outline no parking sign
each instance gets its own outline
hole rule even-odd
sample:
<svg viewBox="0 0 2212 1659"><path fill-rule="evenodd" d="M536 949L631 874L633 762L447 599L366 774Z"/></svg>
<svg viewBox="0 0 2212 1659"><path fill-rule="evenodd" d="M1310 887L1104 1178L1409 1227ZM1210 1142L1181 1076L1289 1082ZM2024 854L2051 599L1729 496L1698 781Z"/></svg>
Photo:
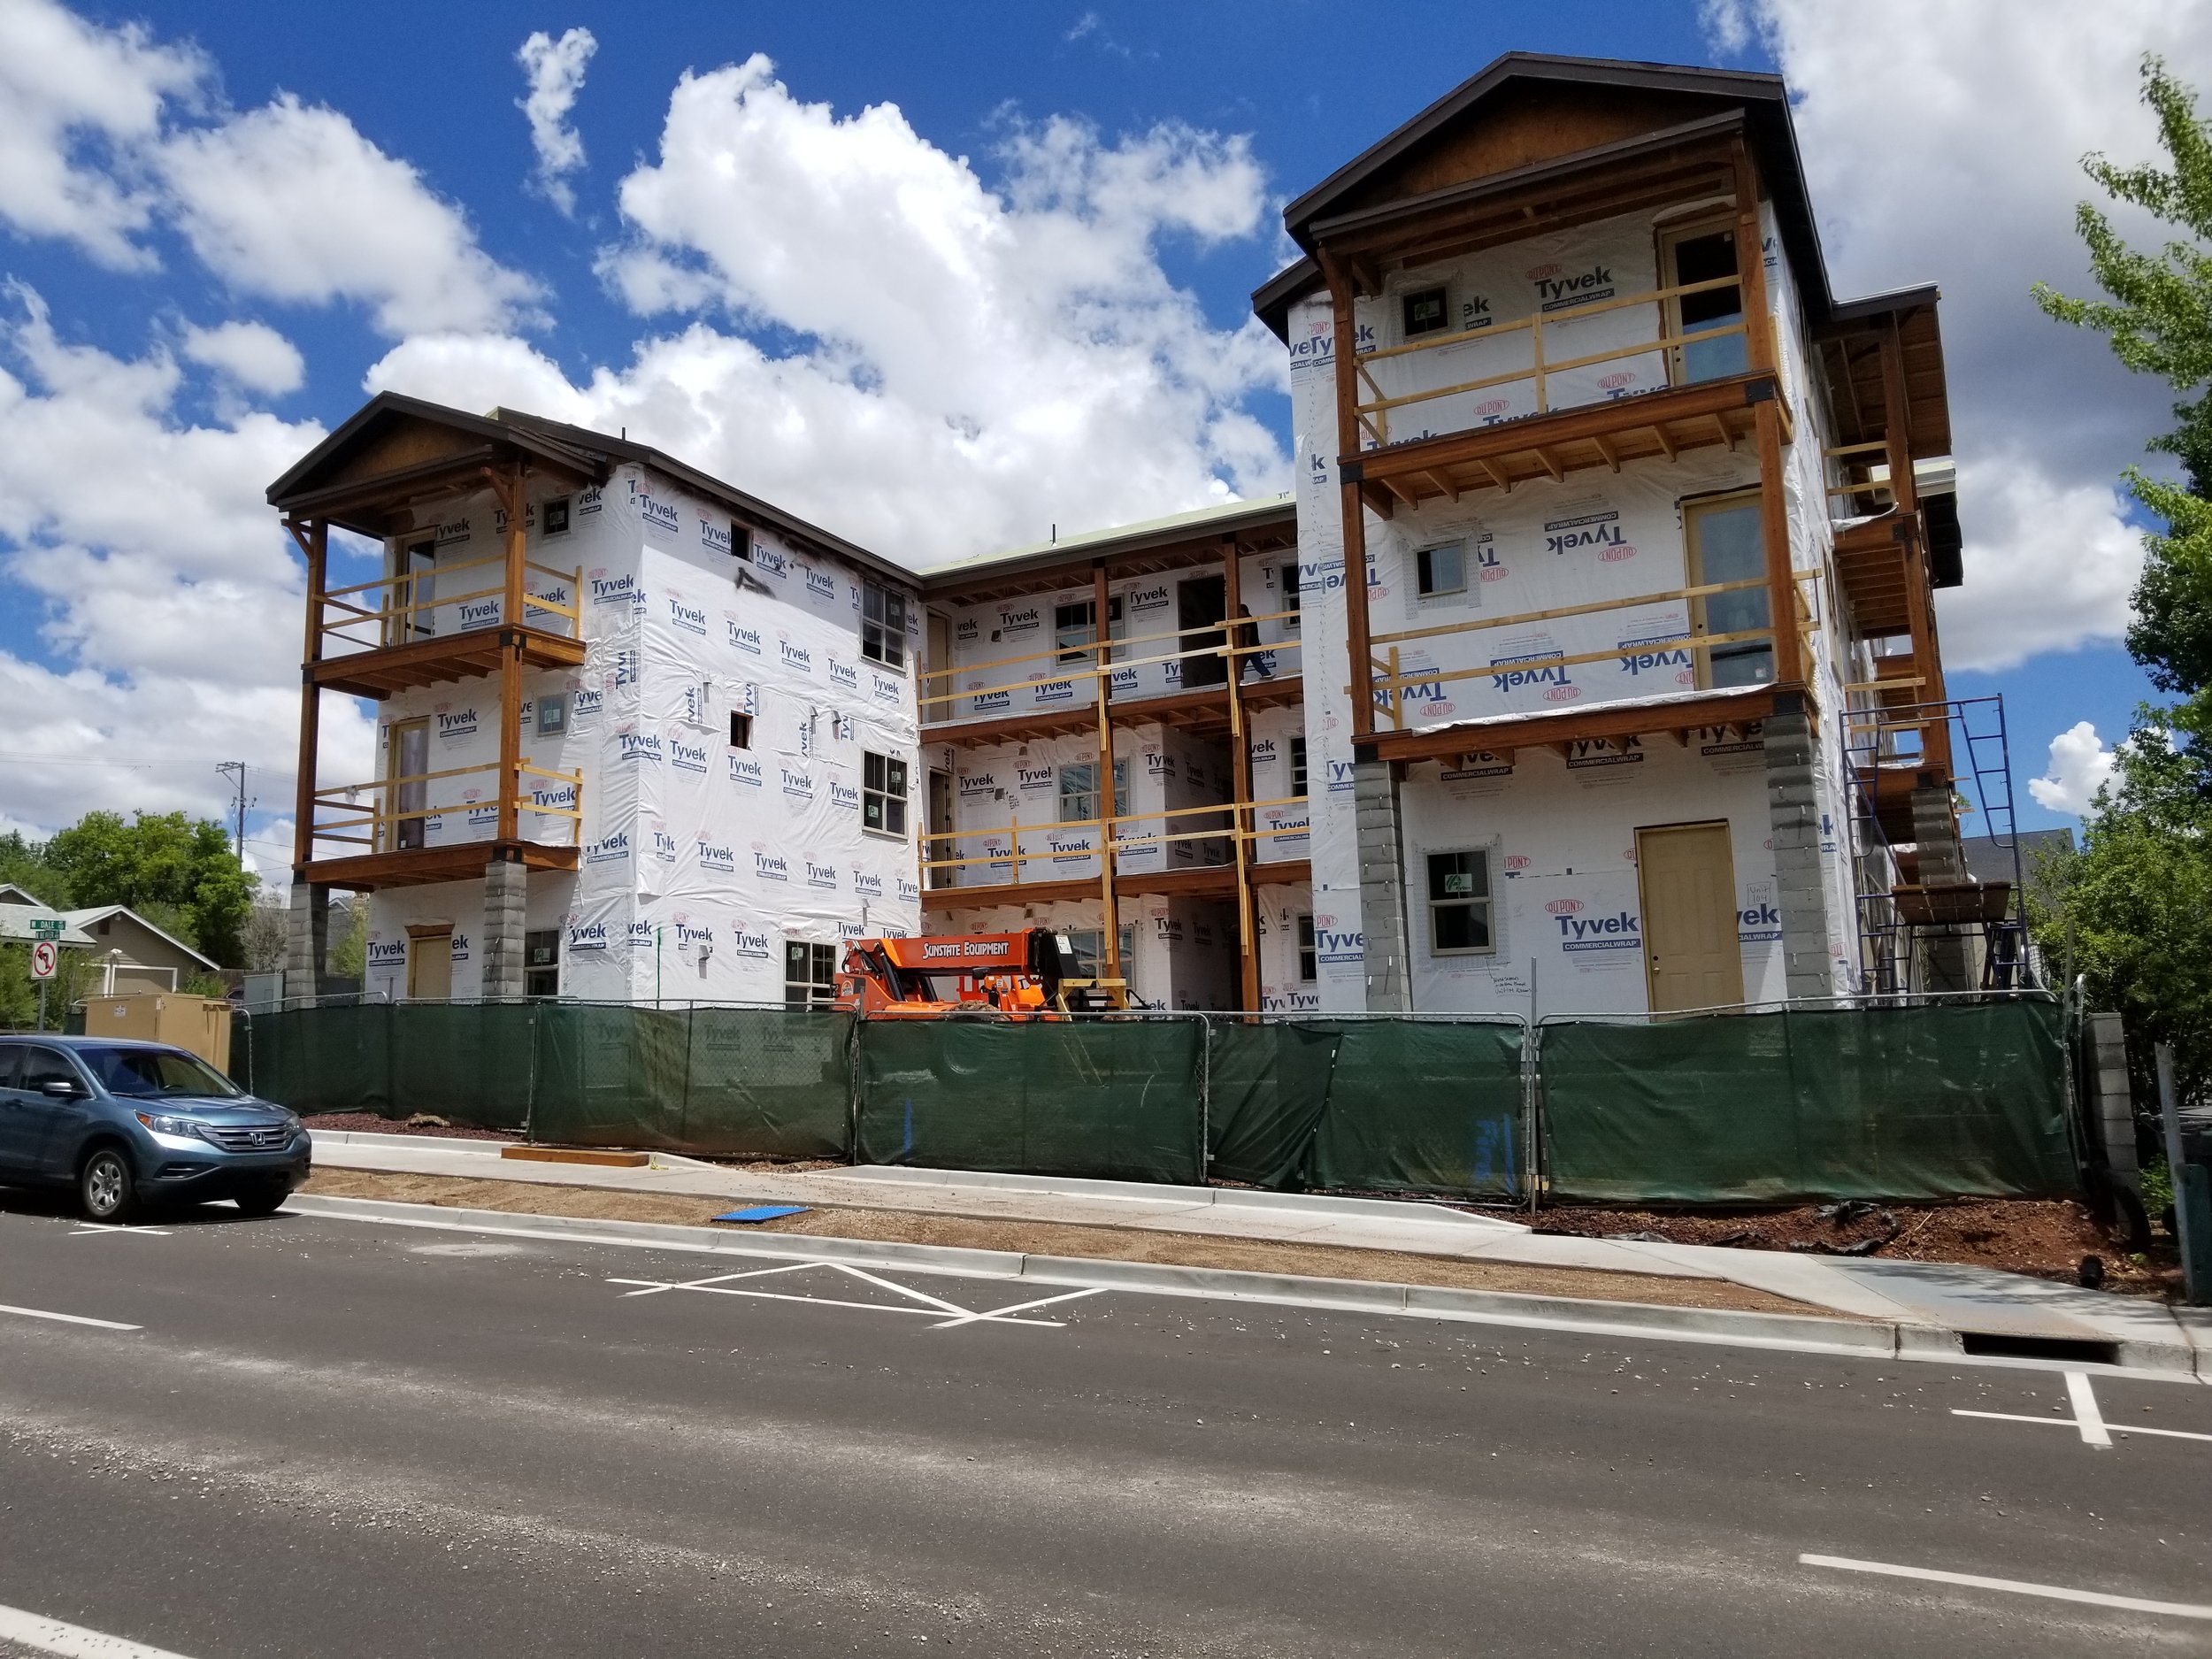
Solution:
<svg viewBox="0 0 2212 1659"><path fill-rule="evenodd" d="M39 980L50 979L55 976L58 969L58 947L51 941L39 941L33 944L31 951L31 978Z"/></svg>

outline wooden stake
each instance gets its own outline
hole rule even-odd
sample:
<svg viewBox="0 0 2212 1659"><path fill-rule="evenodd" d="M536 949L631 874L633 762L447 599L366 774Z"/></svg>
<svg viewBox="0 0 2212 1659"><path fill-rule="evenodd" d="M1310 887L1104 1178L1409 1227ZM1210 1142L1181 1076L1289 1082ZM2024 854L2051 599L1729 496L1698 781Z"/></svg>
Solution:
<svg viewBox="0 0 2212 1659"><path fill-rule="evenodd" d="M1110 708L1111 679L1109 615L1109 587L1105 564L1100 560L1092 566L1094 621L1094 670L1098 720L1098 770L1102 822L1100 851L1102 956L1106 979L1125 979L1119 949L1117 900L1112 728ZM1015 879L1021 879L1018 864Z"/></svg>
<svg viewBox="0 0 2212 1659"><path fill-rule="evenodd" d="M1352 726L1355 740L1373 735L1374 729L1366 565L1363 493L1356 476L1359 457L1356 379L1356 332L1352 288L1337 262L1325 253L1321 258L1333 303L1334 334L1333 352L1337 396L1340 469L1348 464L1356 474L1340 484L1344 579L1348 613L1348 646L1351 667Z"/></svg>
<svg viewBox="0 0 2212 1659"><path fill-rule="evenodd" d="M517 462L503 476L497 491L503 502L507 514L501 650L501 730L497 840L509 844L519 840L518 798L521 760L521 680L524 629L524 570L526 540L524 519L525 489L522 465Z"/></svg>
<svg viewBox="0 0 2212 1659"><path fill-rule="evenodd" d="M1250 847L1247 810L1242 804L1251 799L1249 741L1245 721L1240 686L1244 657L1237 653L1241 628L1238 619L1241 608L1240 568L1238 549L1233 539L1224 546L1225 610L1229 619L1228 696L1232 772L1231 825L1236 884L1237 933L1239 941L1240 1009L1256 1012L1260 999L1260 972L1256 949L1256 921L1249 867Z"/></svg>
<svg viewBox="0 0 2212 1659"><path fill-rule="evenodd" d="M320 658L322 595L326 572L327 523L319 519L313 522L302 543L307 564L307 609L302 687L302 706L296 790L294 878L302 879L313 856L316 782L319 761L319 688L313 677L313 666ZM300 536L297 526L288 525L296 539Z"/></svg>
<svg viewBox="0 0 2212 1659"><path fill-rule="evenodd" d="M1786 683L1785 669L1792 680L1800 678L1799 630L1790 553L1778 405L1771 397L1756 404L1762 518L1772 638L1773 666L1778 683Z"/></svg>

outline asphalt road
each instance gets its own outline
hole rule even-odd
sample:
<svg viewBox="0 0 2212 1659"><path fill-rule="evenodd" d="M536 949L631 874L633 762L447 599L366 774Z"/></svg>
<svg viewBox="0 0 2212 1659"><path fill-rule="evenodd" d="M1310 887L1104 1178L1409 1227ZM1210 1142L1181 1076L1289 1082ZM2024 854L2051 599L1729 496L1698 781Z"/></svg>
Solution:
<svg viewBox="0 0 2212 1659"><path fill-rule="evenodd" d="M200 1659L250 1655L2019 1655L2212 1651L2212 1622L1804 1563L1809 1554L2187 1605L2212 1602L2212 1440L2115 1434L2109 1448L2086 1441L2065 1378L2056 1371L1855 1360L1100 1292L993 1320L956 1317L1057 1293L1048 1287L816 1267L691 1289L653 1289L758 1264L588 1242L521 1241L288 1216L249 1222L221 1208L129 1233L89 1232L36 1199L0 1198L0 1305L141 1327L128 1331L0 1312L0 1605ZM2097 1376L2090 1386L2103 1423L2212 1435L2212 1388ZM1962 1408L2058 1422L1958 1417Z"/></svg>

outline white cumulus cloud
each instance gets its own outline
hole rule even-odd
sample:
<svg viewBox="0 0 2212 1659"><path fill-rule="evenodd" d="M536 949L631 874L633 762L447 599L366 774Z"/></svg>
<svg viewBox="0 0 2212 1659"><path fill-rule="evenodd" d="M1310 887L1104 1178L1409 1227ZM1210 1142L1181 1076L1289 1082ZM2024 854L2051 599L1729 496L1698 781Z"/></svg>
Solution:
<svg viewBox="0 0 2212 1659"><path fill-rule="evenodd" d="M102 29L50 0L0 0L0 219L21 234L67 240L101 265L121 269L149 269L154 257L134 239L151 223L159 196L134 159L139 150L158 135L166 103L196 94L211 68L193 48L157 43L142 25Z"/></svg>
<svg viewBox="0 0 2212 1659"><path fill-rule="evenodd" d="M2041 316L2028 292L2038 279L2075 295L2095 292L2072 220L2076 203L2100 195L2078 165L2093 150L2128 164L2159 157L2154 122L2139 100L2139 65L2145 51L2161 52L2185 80L2212 86L2212 4L2206 0L2112 0L2096 8L2001 0L1707 0L1709 29L1722 48L1764 40L1795 96L1798 135L1836 287L1844 297L1930 281L1939 284L1967 551L1966 587L1941 597L1947 657L1956 667L2003 668L2031 653L2117 639L2140 558L2112 483L2153 434L2170 428L2173 395L2162 383L2127 374L2100 337L2062 327ZM2141 214L2116 212L2114 220L2140 246L2164 239Z"/></svg>
<svg viewBox="0 0 2212 1659"><path fill-rule="evenodd" d="M1 652L0 818L52 829L94 808L195 810L222 817L226 786L212 770L217 760L246 759L265 803L286 798L296 758L302 574L264 495L267 483L323 435L320 426L240 410L218 425L187 423L174 407L183 374L161 347L128 359L61 339L40 296L17 286L0 343L0 574L37 605L48 661ZM336 779L368 775L369 730L349 703L326 699L326 755Z"/></svg>
<svg viewBox="0 0 2212 1659"><path fill-rule="evenodd" d="M505 325L540 296L535 281L500 265L482 251L462 210L433 191L412 165L382 152L336 110L306 104L288 94L219 125L180 133L164 145L159 162L178 225L200 259L239 292L308 304L348 299L369 306L377 327L396 337L432 330L493 328Z"/></svg>
<svg viewBox="0 0 2212 1659"><path fill-rule="evenodd" d="M580 382L513 336L452 334L406 340L372 371L367 383L479 408L500 401L649 441L887 555L914 563L1045 538L1051 525L1094 526L1286 488L1287 464L1274 436L1241 407L1247 394L1284 383L1281 347L1252 319L1217 328L1159 263L1163 240L1180 236L1203 248L1258 234L1267 202L1264 176L1243 141L1168 126L1110 142L1084 124L1061 119L1013 131L1002 148L998 184L928 142L888 104L844 117L795 97L757 56L744 64L684 79L673 91L658 155L624 179L618 198L632 236L601 260L606 276L640 314L672 319L623 365L601 367ZM800 342L772 351L724 320Z"/></svg>
<svg viewBox="0 0 2212 1659"><path fill-rule="evenodd" d="M2047 810L2079 816L2091 810L2099 791L2111 780L2116 765L2115 754L2103 744L2093 724L2085 719L2051 740L2046 775L2028 780L2028 789L2034 801Z"/></svg>
<svg viewBox="0 0 2212 1659"><path fill-rule="evenodd" d="M286 336L265 324L249 321L232 321L211 326L192 326L187 329L180 347L187 358L219 371L243 389L280 396L296 389L305 381L305 364L301 353Z"/></svg>
<svg viewBox="0 0 2212 1659"><path fill-rule="evenodd" d="M586 66L598 45L589 29L572 27L557 39L545 31L534 32L517 52L517 60L527 75L528 96L516 102L527 119L538 164L534 181L536 188L565 214L573 214L574 194L565 176L584 166L586 156L582 140L567 120L584 82Z"/></svg>

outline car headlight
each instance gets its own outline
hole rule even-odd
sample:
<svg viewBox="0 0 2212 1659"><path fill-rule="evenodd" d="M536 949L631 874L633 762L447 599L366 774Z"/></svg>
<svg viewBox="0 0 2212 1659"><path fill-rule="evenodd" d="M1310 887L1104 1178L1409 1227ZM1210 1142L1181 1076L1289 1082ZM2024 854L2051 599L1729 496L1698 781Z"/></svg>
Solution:
<svg viewBox="0 0 2212 1659"><path fill-rule="evenodd" d="M137 1111L134 1115L139 1122L153 1133L204 1141L213 1143L204 1123L188 1117Z"/></svg>

